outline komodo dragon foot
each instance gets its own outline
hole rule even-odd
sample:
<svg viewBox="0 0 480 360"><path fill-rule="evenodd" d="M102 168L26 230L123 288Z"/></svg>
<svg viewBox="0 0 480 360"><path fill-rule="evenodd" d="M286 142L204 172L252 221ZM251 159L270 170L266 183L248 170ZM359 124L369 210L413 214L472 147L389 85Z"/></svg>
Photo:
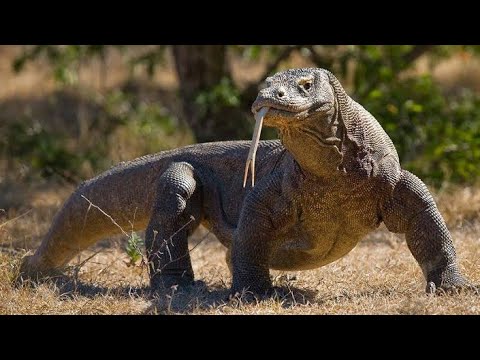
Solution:
<svg viewBox="0 0 480 360"><path fill-rule="evenodd" d="M456 267L447 267L447 269L442 272L438 271L430 273L428 277L426 289L427 294L442 295L455 295L465 291L472 292L480 296L480 287L473 284L464 278L458 271Z"/></svg>

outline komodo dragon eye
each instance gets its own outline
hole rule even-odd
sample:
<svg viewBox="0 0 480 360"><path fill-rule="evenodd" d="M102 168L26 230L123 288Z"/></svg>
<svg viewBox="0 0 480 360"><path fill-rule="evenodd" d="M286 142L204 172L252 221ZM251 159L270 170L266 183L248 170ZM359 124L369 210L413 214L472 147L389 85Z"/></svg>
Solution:
<svg viewBox="0 0 480 360"><path fill-rule="evenodd" d="M310 80L301 80L299 83L299 84L303 89L308 91L311 87L312 85L312 81Z"/></svg>

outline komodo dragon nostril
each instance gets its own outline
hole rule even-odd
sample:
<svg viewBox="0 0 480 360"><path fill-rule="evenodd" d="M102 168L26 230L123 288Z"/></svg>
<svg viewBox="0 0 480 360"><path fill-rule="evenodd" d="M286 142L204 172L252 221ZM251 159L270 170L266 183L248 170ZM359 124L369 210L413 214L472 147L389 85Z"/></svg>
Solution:
<svg viewBox="0 0 480 360"><path fill-rule="evenodd" d="M280 99L281 98L285 95L285 91L283 89L279 89L278 91L277 89L277 95Z"/></svg>

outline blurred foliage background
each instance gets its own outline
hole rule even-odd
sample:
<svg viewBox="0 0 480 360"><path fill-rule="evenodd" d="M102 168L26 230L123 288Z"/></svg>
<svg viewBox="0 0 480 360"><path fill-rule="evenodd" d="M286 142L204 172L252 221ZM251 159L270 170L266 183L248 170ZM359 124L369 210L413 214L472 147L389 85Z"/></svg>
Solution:
<svg viewBox="0 0 480 360"><path fill-rule="evenodd" d="M395 143L403 166L420 176L431 185L440 186L445 183L477 183L480 173L480 46L398 45L360 45L246 46L196 45L190 46L37 45L33 46L0 46L0 75L4 80L0 95L0 177L14 176L18 179L39 180L51 177L75 184L120 161L195 142L250 138L253 125L250 107L263 80L273 72L291 67L316 66L331 70L340 80L349 94L377 118ZM274 129L265 129L262 138L276 138Z"/></svg>

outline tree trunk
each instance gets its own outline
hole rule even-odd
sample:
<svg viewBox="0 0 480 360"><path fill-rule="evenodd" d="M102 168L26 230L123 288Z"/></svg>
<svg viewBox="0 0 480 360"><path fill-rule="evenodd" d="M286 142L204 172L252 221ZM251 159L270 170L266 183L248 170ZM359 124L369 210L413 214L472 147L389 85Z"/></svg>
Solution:
<svg viewBox="0 0 480 360"><path fill-rule="evenodd" d="M175 45L173 49L176 69L180 85L180 94L182 98L183 108L186 123L190 126L195 135L198 142L203 142L236 139L243 136L246 123L244 117L236 107L220 105L221 106L202 105L197 102L198 95L211 89L220 83L223 77L231 79L227 66L226 53L226 46L222 45Z"/></svg>

